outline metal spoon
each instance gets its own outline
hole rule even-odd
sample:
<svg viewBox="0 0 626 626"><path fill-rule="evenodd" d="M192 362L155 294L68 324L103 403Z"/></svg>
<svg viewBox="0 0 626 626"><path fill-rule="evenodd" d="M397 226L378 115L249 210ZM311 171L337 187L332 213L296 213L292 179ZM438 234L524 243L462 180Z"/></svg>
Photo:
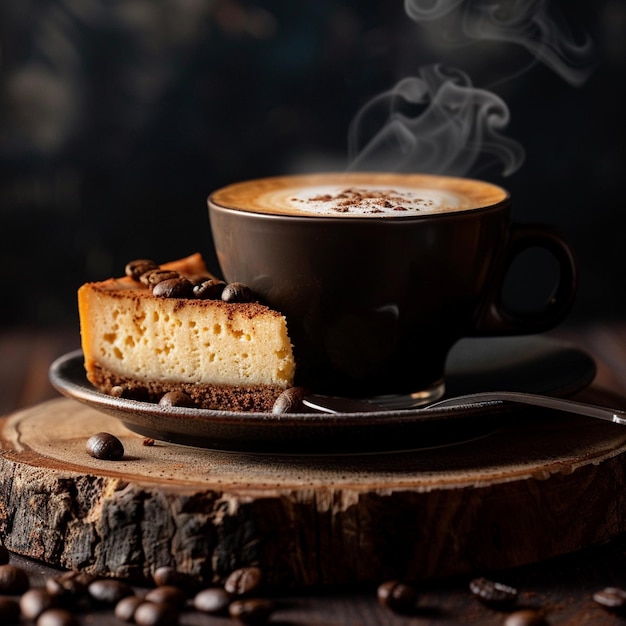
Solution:
<svg viewBox="0 0 626 626"><path fill-rule="evenodd" d="M428 411L435 408L450 407L459 407L483 403L504 402L531 405L578 414L626 426L626 411L587 404L572 400L521 392L516 392L496 391L498 392L483 392L468 394L438 401L425 407L413 410L418 411ZM385 406L375 404L366 400L310 394L303 398L303 405L323 412L332 413L357 412L370 412L387 410Z"/></svg>

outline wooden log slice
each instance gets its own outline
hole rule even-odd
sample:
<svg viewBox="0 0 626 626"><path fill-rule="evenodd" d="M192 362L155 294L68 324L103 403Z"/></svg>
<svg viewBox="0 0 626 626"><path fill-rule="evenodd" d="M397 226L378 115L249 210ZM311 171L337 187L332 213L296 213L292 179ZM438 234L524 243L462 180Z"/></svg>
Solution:
<svg viewBox="0 0 626 626"><path fill-rule="evenodd" d="M505 568L540 560L603 542L626 530L625 472L626 428L596 420L551 412L517 413L507 426L480 439L442 448L376 455L298 457L226 453L160 442L144 446L144 438L126 429L119 421L67 398L59 398L7 416L0 421L0 534L10 550L58 566L140 581L148 579L157 567L168 564L207 581L220 582L236 567L254 564L264 567L269 585L301 586L346 583L373 583L394 577L412 580ZM117 435L125 446L125 455L119 462L93 459L84 451L87 438L101 430Z"/></svg>

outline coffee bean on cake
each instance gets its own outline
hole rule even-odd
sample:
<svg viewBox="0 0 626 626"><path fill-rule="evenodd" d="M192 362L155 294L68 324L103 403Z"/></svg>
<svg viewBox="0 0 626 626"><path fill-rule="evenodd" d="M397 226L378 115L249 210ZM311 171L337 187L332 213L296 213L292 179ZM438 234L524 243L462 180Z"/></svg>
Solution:
<svg viewBox="0 0 626 626"><path fill-rule="evenodd" d="M100 432L92 436L87 440L86 447L87 453L93 457L102 460L118 460L122 458L124 454L124 448L122 442L112 434L104 432Z"/></svg>
<svg viewBox="0 0 626 626"><path fill-rule="evenodd" d="M152 287L165 280L174 279L179 277L178 272L159 268L152 269L142 274L139 279L141 283L147 286Z"/></svg>
<svg viewBox="0 0 626 626"><path fill-rule="evenodd" d="M158 269L158 264L152 260L148 259L138 259L129 262L125 267L125 274L134 280L139 281L141 275L152 269Z"/></svg>
<svg viewBox="0 0 626 626"><path fill-rule="evenodd" d="M193 295L199 299L220 299L226 286L226 282L216 279L208 279L199 284L198 284L193 287Z"/></svg>
<svg viewBox="0 0 626 626"><path fill-rule="evenodd" d="M177 277L164 280L153 286L152 293L155 297L175 298L188 298L192 296L193 286L191 282L182 276Z"/></svg>
<svg viewBox="0 0 626 626"><path fill-rule="evenodd" d="M221 296L222 300L229 303L244 303L253 302L255 298L253 293L249 287L239 282L234 282L226 285L223 290Z"/></svg>

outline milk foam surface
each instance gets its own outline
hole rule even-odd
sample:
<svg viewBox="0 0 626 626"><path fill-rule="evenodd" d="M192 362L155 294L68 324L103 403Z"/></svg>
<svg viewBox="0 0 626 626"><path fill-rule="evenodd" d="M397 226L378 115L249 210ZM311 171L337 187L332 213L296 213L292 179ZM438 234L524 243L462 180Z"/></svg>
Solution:
<svg viewBox="0 0 626 626"><path fill-rule="evenodd" d="M437 213L462 209L467 202L464 197L447 191L424 188L377 186L366 186L324 185L304 189L286 190L281 191L282 201L288 203L291 212L327 216L347 215L362 216L396 216ZM273 199L280 202L279 198Z"/></svg>

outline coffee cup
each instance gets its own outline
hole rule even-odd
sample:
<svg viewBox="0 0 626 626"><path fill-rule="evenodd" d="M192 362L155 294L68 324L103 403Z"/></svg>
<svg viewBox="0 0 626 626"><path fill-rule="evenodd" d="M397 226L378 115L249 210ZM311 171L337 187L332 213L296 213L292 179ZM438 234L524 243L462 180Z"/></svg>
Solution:
<svg viewBox="0 0 626 626"><path fill-rule="evenodd" d="M266 178L240 182L214 191L208 198L209 215L216 255L225 280L246 283L265 303L285 314L297 364L296 383L316 392L372 399L389 407L419 406L440 398L445 390L444 369L449 350L462 337L530 334L556 327L570 309L576 292L576 266L569 245L547 226L514 224L510 217L511 196L504 188L481 180L434 175L376 173L323 173ZM551 297L535 310L514 310L504 302L503 288L508 271L520 254L532 248L546 249L559 267Z"/></svg>

